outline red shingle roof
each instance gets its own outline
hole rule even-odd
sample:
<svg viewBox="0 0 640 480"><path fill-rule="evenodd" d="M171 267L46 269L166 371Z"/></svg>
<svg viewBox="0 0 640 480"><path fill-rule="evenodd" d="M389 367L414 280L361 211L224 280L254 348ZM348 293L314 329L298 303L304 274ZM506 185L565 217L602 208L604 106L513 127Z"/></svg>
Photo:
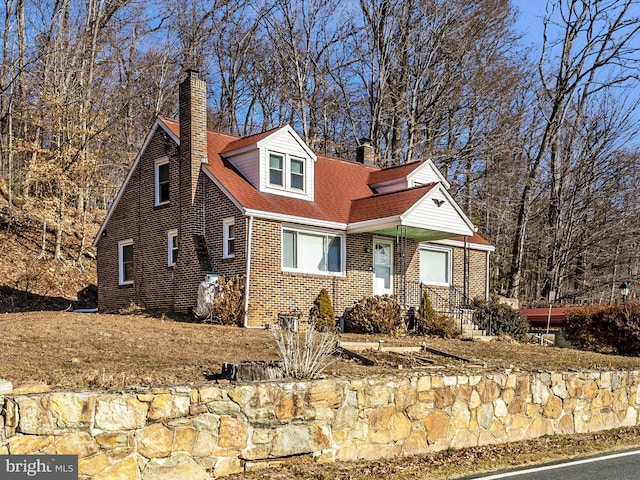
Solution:
<svg viewBox="0 0 640 480"><path fill-rule="evenodd" d="M252 135L238 139L232 142L222 151L220 153L230 152L237 149L241 148L245 146L252 145L263 139L267 137L282 127L277 127L261 133Z"/></svg>
<svg viewBox="0 0 640 480"><path fill-rule="evenodd" d="M436 184L432 183L430 184L403 190L397 192L380 194L358 199L352 201L351 212L349 219L352 223L396 216L403 214L430 191Z"/></svg>
<svg viewBox="0 0 640 480"><path fill-rule="evenodd" d="M371 173L369 177L369 184L372 185L405 177L425 162L423 160L410 163L377 170Z"/></svg>
<svg viewBox="0 0 640 480"><path fill-rule="evenodd" d="M330 222L348 223L385 218L402 214L429 192L436 184L434 183L390 193L374 194L368 184L404 177L424 162L414 162L410 164L382 169L377 167L339 159L318 156L314 171L315 179L314 202L267 193L261 193L240 174L221 154L255 143L277 130L277 128L256 135L240 138L216 132L208 131L208 164L204 167L238 203L245 209ZM160 120L179 138L179 122L161 117ZM468 240L475 244L490 245L480 235L475 234Z"/></svg>

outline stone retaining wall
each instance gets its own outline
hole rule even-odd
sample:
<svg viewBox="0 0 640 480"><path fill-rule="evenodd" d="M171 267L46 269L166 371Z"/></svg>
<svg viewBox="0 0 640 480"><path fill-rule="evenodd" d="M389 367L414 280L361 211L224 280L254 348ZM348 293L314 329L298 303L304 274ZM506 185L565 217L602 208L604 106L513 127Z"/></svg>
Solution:
<svg viewBox="0 0 640 480"><path fill-rule="evenodd" d="M216 382L195 387L132 389L123 393L81 393L59 392L29 393L0 383L0 454L79 454L80 479L204 479L271 465L280 458L296 455L312 455L319 461L370 459L389 456L422 454L440 450L524 440L546 435L591 432L638 424L640 371L620 372L607 371L582 373L512 373L466 376L429 375L406 377L380 377L355 380L333 379L299 382L270 382L240 385Z"/></svg>

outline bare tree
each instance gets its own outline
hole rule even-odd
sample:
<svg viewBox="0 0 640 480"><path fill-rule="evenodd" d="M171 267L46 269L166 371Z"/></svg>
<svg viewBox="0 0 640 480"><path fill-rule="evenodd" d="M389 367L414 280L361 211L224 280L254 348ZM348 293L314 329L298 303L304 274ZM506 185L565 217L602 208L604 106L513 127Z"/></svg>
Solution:
<svg viewBox="0 0 640 480"><path fill-rule="evenodd" d="M635 0L614 1L608 0L595 0L588 2L580 0L559 0L547 3L547 15L544 22L544 39L539 64L541 86L539 107L545 116L541 126L541 133L532 155L520 200L515 236L513 240L509 290L510 296L519 297L522 278L526 234L530 215L535 184L540 181L541 167L548 167L550 178L549 224L557 224L559 185L561 174L559 148L559 138L567 122L567 115L572 105L577 118L581 118L588 102L593 98L615 87L625 84L634 78L638 60L637 38L640 27L640 19L633 17L631 8ZM555 27L561 32L558 41L550 41L551 32ZM545 292L555 288L556 279L548 278ZM556 259L550 258L548 264L553 264ZM557 251L555 244L550 251Z"/></svg>

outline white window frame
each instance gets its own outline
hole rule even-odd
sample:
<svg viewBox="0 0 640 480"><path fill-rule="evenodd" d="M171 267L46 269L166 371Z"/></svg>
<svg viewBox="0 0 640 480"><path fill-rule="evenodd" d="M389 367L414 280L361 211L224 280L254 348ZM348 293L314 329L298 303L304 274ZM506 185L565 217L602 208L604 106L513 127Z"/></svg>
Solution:
<svg viewBox="0 0 640 480"><path fill-rule="evenodd" d="M167 266L171 267L175 266L177 258L177 254L179 249L178 238L178 229L172 229L167 232ZM174 251L175 253L175 260L174 257Z"/></svg>
<svg viewBox="0 0 640 480"><path fill-rule="evenodd" d="M125 265L124 261L123 254L124 247L132 246L132 256L136 254L133 250L133 246L134 244L133 239L127 239L118 242L118 247L119 285L129 285L135 283L133 278L129 280L125 279ZM135 270L135 256L132 262Z"/></svg>
<svg viewBox="0 0 640 480"><path fill-rule="evenodd" d="M223 258L235 258L235 217L230 217L223 219ZM229 245L229 241L233 241L234 248L232 252L230 252ZM234 227L233 230L233 236L230 235L230 227Z"/></svg>
<svg viewBox="0 0 640 480"><path fill-rule="evenodd" d="M287 226L283 226L281 230L281 265L282 271L316 275L337 276L342 277L346 276L346 235L342 233L337 233L333 231L328 231L320 229L310 229ZM303 269L296 267L285 267L284 234L287 231L311 235L328 237L336 237L340 238L340 272L331 272L327 270L317 270ZM327 258L327 267L328 265L328 253L327 249L328 243L325 239L324 245ZM296 256L299 258L298 247L296 243ZM296 234L296 242L299 238Z"/></svg>
<svg viewBox="0 0 640 480"><path fill-rule="evenodd" d="M288 174L286 178L288 183L288 188L293 191L305 192L306 180L306 163L304 158L295 156L288 156L288 160L285 165L288 166ZM302 188L296 188L292 186L292 179L294 175L302 175ZM302 165L302 174L294 173L292 167L293 162L300 162Z"/></svg>
<svg viewBox="0 0 640 480"><path fill-rule="evenodd" d="M169 160L166 156L164 158L157 160L154 165L154 179L155 201L155 206L165 205L170 202L170 198L161 202L160 195L160 184L159 171L160 167L165 165L169 165ZM169 179L167 182L169 185L169 192L170 190L170 168L169 171Z"/></svg>
<svg viewBox="0 0 640 480"><path fill-rule="evenodd" d="M453 271L453 256L451 248L442 247L430 245L420 245L420 252L424 251L441 252L447 254L447 282L428 281L422 280L422 271L421 258L419 258L420 268L420 282L427 285L450 287L452 285Z"/></svg>
<svg viewBox="0 0 640 480"><path fill-rule="evenodd" d="M308 164L307 159L303 157L270 150L267 153L268 162L267 167L267 182L270 188L280 189L297 193L306 193L307 187ZM282 184L271 183L271 155L282 157ZM292 162L297 161L302 163L302 189L292 187L292 175L301 175L292 173Z"/></svg>

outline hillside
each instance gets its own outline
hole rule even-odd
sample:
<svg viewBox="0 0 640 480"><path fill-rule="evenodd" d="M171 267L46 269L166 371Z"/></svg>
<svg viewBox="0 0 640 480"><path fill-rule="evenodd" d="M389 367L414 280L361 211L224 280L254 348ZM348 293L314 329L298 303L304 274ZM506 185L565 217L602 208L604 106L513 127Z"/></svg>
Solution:
<svg viewBox="0 0 640 480"><path fill-rule="evenodd" d="M79 256L81 236L73 219L65 224L61 241L61 259L54 258L56 233L53 227L54 223L25 210L19 207L10 207L4 196L0 196L0 274L0 312L9 312L47 310L60 310L70 308L84 308L97 306L95 247L90 245L99 226L98 222L94 220L87 222L84 253Z"/></svg>

